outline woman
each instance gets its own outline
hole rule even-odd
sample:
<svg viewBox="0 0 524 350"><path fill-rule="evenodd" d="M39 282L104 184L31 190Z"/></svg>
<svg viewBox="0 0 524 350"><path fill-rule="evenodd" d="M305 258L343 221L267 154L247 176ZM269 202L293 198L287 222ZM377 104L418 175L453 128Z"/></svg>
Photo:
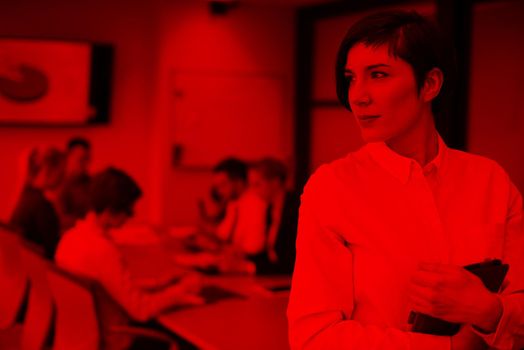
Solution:
<svg viewBox="0 0 524 350"><path fill-rule="evenodd" d="M127 349L133 340L133 334L116 334L110 330L117 325L126 325L132 320L139 322L146 322L173 307L203 304L204 300L198 294L200 287L199 277L195 275L179 276L167 276L170 278L160 278L147 286L140 285L132 276L126 263L112 236L113 231L122 227L133 215L135 205L142 195L142 191L136 182L122 170L109 168L94 176L91 182L89 211L85 219L77 221L76 225L64 234L57 248L55 260L60 267L78 276L97 282L110 298L102 297L97 300L101 323L104 328L103 337L108 349ZM179 283L173 283L173 277L181 277ZM149 345L142 348L152 349L154 345Z"/></svg>
<svg viewBox="0 0 524 350"><path fill-rule="evenodd" d="M496 349L511 349L517 337L524 335L524 263L521 196L504 171L494 161L448 148L435 130L434 116L438 117L442 97L447 87L444 83L447 72L437 34L430 22L414 12L384 12L365 17L349 30L340 47L337 62L337 92L343 105L354 114L367 144L359 150L317 170L304 189L300 211L296 261L288 312L290 341L292 348L335 349L482 349L486 344ZM499 258L511 266L501 295L488 292L480 279L461 267L487 258ZM411 310L464 325L455 336L439 336L412 332L408 320Z"/></svg>
<svg viewBox="0 0 524 350"><path fill-rule="evenodd" d="M60 225L58 216L51 202L46 198L45 193L56 188L62 180L64 172L64 155L57 149L50 147L39 147L32 150L29 155L27 163L27 172L26 181L10 220L10 225L17 230L28 240L42 248L47 258L52 260L60 235Z"/></svg>

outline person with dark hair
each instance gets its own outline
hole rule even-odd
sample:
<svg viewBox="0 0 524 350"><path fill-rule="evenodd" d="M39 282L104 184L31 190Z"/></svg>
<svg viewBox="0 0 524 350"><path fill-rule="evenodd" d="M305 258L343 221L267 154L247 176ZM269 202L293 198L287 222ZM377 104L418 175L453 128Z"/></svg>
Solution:
<svg viewBox="0 0 524 350"><path fill-rule="evenodd" d="M286 190L287 169L284 163L277 159L271 158L265 158L251 164L249 172L249 180L250 188L267 204L266 215L266 239L264 251L250 258L256 263L256 274L292 274L295 258L295 244L297 227L299 200L298 196Z"/></svg>
<svg viewBox="0 0 524 350"><path fill-rule="evenodd" d="M213 169L212 186L209 197L199 201L201 218L198 230L186 240L188 245L196 249L212 251L220 254L222 263L218 263L217 268L223 272L231 272L254 273L255 265L250 261L246 260L246 256L254 256L263 252L265 239L265 212L266 204L248 188L248 163L236 158L226 158L217 164Z"/></svg>
<svg viewBox="0 0 524 350"><path fill-rule="evenodd" d="M297 241L297 255L288 310L290 344L292 349L393 349L400 350L453 349L513 349L524 335L524 237L521 195L502 168L492 160L448 148L435 128L435 117L446 110L439 99L450 86L448 69L437 30L429 20L414 12L388 11L368 15L351 27L340 45L336 67L337 90L340 101L356 118L366 145L343 158L322 166L311 176L302 193ZM486 289L481 279L462 267L492 258L499 259L511 266L500 294ZM416 332L408 322L413 312L460 325L460 331L454 335L440 335Z"/></svg>
<svg viewBox="0 0 524 350"><path fill-rule="evenodd" d="M229 158L219 163L214 169L214 174L213 187L219 198L225 199L225 212L222 219L216 226L214 233L220 241L232 247L235 252L249 256L253 256L262 253L264 249L265 235L265 218L266 204L248 188L248 173L249 165L246 163L237 159Z"/></svg>
<svg viewBox="0 0 524 350"><path fill-rule="evenodd" d="M199 202L200 213L204 224L208 227L214 227L220 223L225 217L227 204L232 201L238 199L245 190L247 186L247 173L248 165L243 161L236 158L226 158L218 163L213 169L211 189L208 196Z"/></svg>
<svg viewBox="0 0 524 350"><path fill-rule="evenodd" d="M179 283L165 286L162 281L158 281L158 285L152 290L145 290L133 280L112 237L112 231L123 226L128 219L132 217L135 204L142 195L141 189L132 178L123 171L113 168L109 168L93 176L91 184L91 198L89 211L85 219L80 221L70 230L64 234L57 248L55 260L59 266L72 273L98 282L113 300L120 305L131 319L142 322L149 320L163 311L178 305L198 305L203 303L203 299L197 295L199 288L198 279L194 276L183 277Z"/></svg>
<svg viewBox="0 0 524 350"><path fill-rule="evenodd" d="M217 174L220 173L224 173L231 181L235 181L246 182L247 180L247 175L248 165L243 161L237 158L231 157L223 160L218 163L213 169L213 173Z"/></svg>
<svg viewBox="0 0 524 350"><path fill-rule="evenodd" d="M117 215L125 219L132 217L134 214L133 209L135 204L142 195L142 191L133 179L128 175L122 171L114 168L108 168L106 171L94 177L91 186L91 208L95 214L100 215L108 214L109 215ZM111 227L121 227L125 220L120 224L111 225Z"/></svg>
<svg viewBox="0 0 524 350"><path fill-rule="evenodd" d="M87 150L91 150L91 144L89 140L83 137L77 136L72 138L67 142L67 150L69 151L77 147L81 147Z"/></svg>
<svg viewBox="0 0 524 350"><path fill-rule="evenodd" d="M38 147L31 150L27 163L27 173L24 187L13 212L10 219L10 226L17 230L22 234L24 238L42 247L46 257L52 260L60 235L60 226L58 216L52 204L46 196L45 192L56 188L62 180L64 172L64 157L63 153L56 149L51 147Z"/></svg>
<svg viewBox="0 0 524 350"><path fill-rule="evenodd" d="M217 164L213 169L213 181L212 190L215 196L221 200L228 201L235 200L239 198L246 188L247 184L247 177L248 165L242 160L234 158L227 158Z"/></svg>
<svg viewBox="0 0 524 350"><path fill-rule="evenodd" d="M66 151L66 171L64 180L57 192L56 199L56 206L60 217L62 232L72 227L78 219L84 218L87 212L89 204L89 190L90 182L89 165L91 161L91 145L88 140L80 137L76 137L68 140Z"/></svg>

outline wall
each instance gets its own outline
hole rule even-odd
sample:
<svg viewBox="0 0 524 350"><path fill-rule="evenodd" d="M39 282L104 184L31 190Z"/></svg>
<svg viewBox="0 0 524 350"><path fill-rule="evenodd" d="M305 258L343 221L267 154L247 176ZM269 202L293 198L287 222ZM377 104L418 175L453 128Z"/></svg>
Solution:
<svg viewBox="0 0 524 350"><path fill-rule="evenodd" d="M524 191L524 159L523 155L524 147L524 71L521 67L524 60L524 23L522 19L524 15L524 4L520 1L503 1L496 3L476 4L473 19L472 44L472 63L471 67L468 147L470 151L494 159L504 167L521 192Z"/></svg>
<svg viewBox="0 0 524 350"><path fill-rule="evenodd" d="M20 153L25 149L35 144L53 144L61 148L69 137L76 135L84 136L92 140L94 155L93 170L113 164L128 171L142 186L146 186L149 174L145 171L148 161L147 142L150 125L149 121L152 99L151 87L154 81L155 66L157 62L153 11L130 1L81 1L51 0L43 2L30 0L17 2L0 2L0 34L7 36L22 36L96 41L114 44L116 49L113 94L110 125L85 128L30 128L0 127L0 163L3 168L0 172L0 192L2 196L0 203L0 216L5 219L9 214L9 210L14 194L13 184L17 181L17 164ZM146 197L137 210L139 216L144 216L144 207L148 207L150 198Z"/></svg>
<svg viewBox="0 0 524 350"><path fill-rule="evenodd" d="M225 16L214 16L210 15L204 2L194 2L190 4L174 3L164 7L160 18L161 28L161 59L159 67L159 89L153 145L154 163L152 173L163 175L159 178L153 178L156 208L152 207L152 217L158 222L166 222L170 224L190 224L196 217L196 200L208 187L210 179L210 168L195 169L173 168L170 164L170 152L173 142L173 120L185 117L173 111L173 99L172 76L178 72L208 72L213 75L219 72L235 75L268 75L281 77L283 83L284 95L282 110L283 119L280 130L259 130L268 135L266 142L277 142L282 144L282 152L276 155L283 159L292 167L293 121L293 93L294 11L289 8L277 9L255 4L241 4ZM220 130L206 130L210 133L220 133ZM221 147L209 143L208 147ZM225 92L215 91L219 96ZM266 97L261 93L261 102ZM238 118L249 118L248 114ZM205 134L201 142L206 143ZM205 99L200 103L206 103Z"/></svg>
<svg viewBox="0 0 524 350"><path fill-rule="evenodd" d="M93 143L94 156L93 171L113 163L127 171L143 186L145 196L136 211L139 219L161 224L189 224L196 216L196 198L208 184L210 173L208 168L194 171L174 171L170 164L172 137L173 116L171 107L169 75L174 71L201 70L252 73L266 72L283 77L285 91L282 133L271 137L267 142L282 142L284 149L283 156L291 165L292 145L292 131L294 12L291 8L268 7L261 4L242 4L225 17L213 17L208 13L206 1L160 0L150 1L100 0L82 1L50 0L43 2L36 0L0 3L0 34L8 36L24 36L97 41L115 44L116 50L111 125L85 128L26 128L0 127L0 194L0 219L7 218L13 200L19 154L30 145L51 143L61 147L71 135L87 136Z"/></svg>

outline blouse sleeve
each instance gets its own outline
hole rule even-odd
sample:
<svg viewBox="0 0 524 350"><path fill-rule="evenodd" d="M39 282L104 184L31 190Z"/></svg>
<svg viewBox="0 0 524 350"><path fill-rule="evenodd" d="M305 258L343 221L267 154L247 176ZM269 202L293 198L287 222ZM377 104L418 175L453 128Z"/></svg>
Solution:
<svg viewBox="0 0 524 350"><path fill-rule="evenodd" d="M353 267L351 247L335 229L332 223L322 222L320 213L331 210L328 206L330 200L326 193L333 182L314 175L306 187L302 199L299 215L296 262L287 314L289 323L289 336L291 349L342 349L365 350L394 350L450 349L450 337L436 336L402 331L395 328L383 328L372 325L364 325L352 319L353 312L356 307L353 292Z"/></svg>
<svg viewBox="0 0 524 350"><path fill-rule="evenodd" d="M489 346L494 349L519 349L524 347L524 234L523 217L522 198L516 187L509 180L508 182L510 187L508 205L508 210L505 227L504 246L504 261L510 265L509 270L500 297L503 308L503 312L496 330L490 334L483 334L478 332L484 339Z"/></svg>

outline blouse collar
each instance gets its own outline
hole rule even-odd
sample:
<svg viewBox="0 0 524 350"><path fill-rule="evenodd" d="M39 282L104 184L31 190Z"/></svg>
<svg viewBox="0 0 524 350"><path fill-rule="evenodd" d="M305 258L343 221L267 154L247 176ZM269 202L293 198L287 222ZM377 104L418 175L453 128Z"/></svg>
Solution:
<svg viewBox="0 0 524 350"><path fill-rule="evenodd" d="M388 171L392 175L404 184L408 182L412 171L414 167L421 167L414 159L403 156L397 153L390 148L383 142L374 142L372 143L368 143L365 147L373 159L382 167ZM448 149L445 143L442 139L440 135L438 135L438 152L435 158L429 162L421 169L425 176L433 172L440 173L442 170L442 166Z"/></svg>

